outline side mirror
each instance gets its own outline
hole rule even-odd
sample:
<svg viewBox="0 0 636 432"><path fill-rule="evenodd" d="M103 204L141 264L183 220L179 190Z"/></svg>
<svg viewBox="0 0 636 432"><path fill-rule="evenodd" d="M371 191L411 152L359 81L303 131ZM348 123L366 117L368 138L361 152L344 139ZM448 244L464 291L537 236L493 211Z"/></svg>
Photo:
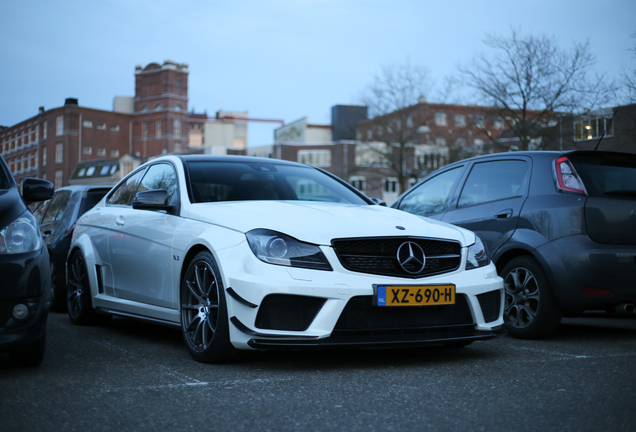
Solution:
<svg viewBox="0 0 636 432"><path fill-rule="evenodd" d="M369 197L370 200L376 205L387 207L387 204L382 200L378 198L374 197Z"/></svg>
<svg viewBox="0 0 636 432"><path fill-rule="evenodd" d="M167 203L168 197L168 192L165 190L149 190L136 193L133 202L133 209L148 210L157 210L172 211L175 207Z"/></svg>
<svg viewBox="0 0 636 432"><path fill-rule="evenodd" d="M25 202L30 203L44 201L53 198L54 194L54 185L50 182L46 180L34 178L25 178L22 183L22 196Z"/></svg>

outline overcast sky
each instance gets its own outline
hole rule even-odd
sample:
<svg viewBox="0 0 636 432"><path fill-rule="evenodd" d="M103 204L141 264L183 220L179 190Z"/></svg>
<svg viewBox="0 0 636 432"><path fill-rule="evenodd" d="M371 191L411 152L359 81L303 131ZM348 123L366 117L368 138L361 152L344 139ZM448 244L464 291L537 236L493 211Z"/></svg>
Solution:
<svg viewBox="0 0 636 432"><path fill-rule="evenodd" d="M0 125L11 126L37 114L40 105L49 110L63 105L66 97L78 98L81 106L111 111L114 96L134 96L134 66L169 60L189 64L189 108L212 116L219 110L248 110L251 117L279 119L289 122L308 116L311 124L329 124L332 105L359 103L360 94L384 65L409 63L426 67L439 82L486 49L483 40L485 32L508 35L512 26L523 34L554 36L563 48L588 40L598 60L597 70L617 79L623 66L635 67L636 59L629 50L635 46L636 0L536 0L532 1L370 0L174 0L20 1L0 0ZM275 126L250 124L250 146L271 144Z"/></svg>

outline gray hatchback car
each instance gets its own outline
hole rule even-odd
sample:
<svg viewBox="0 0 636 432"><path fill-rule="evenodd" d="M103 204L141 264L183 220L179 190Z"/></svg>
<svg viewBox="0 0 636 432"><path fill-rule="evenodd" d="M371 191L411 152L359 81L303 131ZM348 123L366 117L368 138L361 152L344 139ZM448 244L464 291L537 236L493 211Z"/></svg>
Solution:
<svg viewBox="0 0 636 432"><path fill-rule="evenodd" d="M564 316L594 310L634 314L636 301L636 154L596 151L574 151L570 152L536 151L494 154L467 159L447 166L429 175L397 199L391 206L405 211L458 225L476 232L481 238L505 283L505 305L504 314L509 334L518 338L536 339L551 336Z"/></svg>

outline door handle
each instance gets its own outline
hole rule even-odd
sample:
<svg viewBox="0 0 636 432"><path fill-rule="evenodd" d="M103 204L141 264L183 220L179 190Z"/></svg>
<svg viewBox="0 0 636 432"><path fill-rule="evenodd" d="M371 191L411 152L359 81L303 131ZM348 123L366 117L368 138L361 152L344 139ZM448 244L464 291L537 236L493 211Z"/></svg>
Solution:
<svg viewBox="0 0 636 432"><path fill-rule="evenodd" d="M511 209L507 209L499 212L494 215L495 219L507 219L511 218L513 214L513 210Z"/></svg>
<svg viewBox="0 0 636 432"><path fill-rule="evenodd" d="M125 221L124 217L120 215L116 218L115 223L118 226L124 226L125 222Z"/></svg>

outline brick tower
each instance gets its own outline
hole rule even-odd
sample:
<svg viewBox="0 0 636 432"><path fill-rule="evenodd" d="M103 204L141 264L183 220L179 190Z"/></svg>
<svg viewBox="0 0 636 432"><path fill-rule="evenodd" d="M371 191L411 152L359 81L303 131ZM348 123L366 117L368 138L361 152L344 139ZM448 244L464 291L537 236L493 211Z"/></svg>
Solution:
<svg viewBox="0 0 636 432"><path fill-rule="evenodd" d="M167 60L161 65L152 62L144 68L137 66L135 73L135 96L133 102L134 115L133 120L133 152L142 157L154 156L169 153L179 153L187 147L188 137L188 65Z"/></svg>

